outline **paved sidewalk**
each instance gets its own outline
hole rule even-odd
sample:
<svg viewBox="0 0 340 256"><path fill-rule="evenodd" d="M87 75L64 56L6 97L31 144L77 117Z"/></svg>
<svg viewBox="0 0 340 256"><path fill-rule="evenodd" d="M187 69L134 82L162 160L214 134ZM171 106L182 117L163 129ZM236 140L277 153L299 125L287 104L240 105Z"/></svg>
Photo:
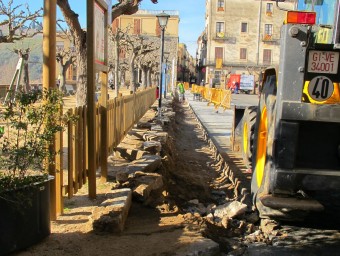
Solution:
<svg viewBox="0 0 340 256"><path fill-rule="evenodd" d="M185 96L195 114L205 128L209 135L209 136L213 141L216 147L218 147L222 151L227 153L230 149L230 141L232 126L233 111L229 109L225 111L221 108L219 108L217 114L213 105L207 106L208 102L204 100L200 101L193 99L193 93L187 92Z"/></svg>
<svg viewBox="0 0 340 256"><path fill-rule="evenodd" d="M192 94L188 91L185 96L187 101L201 124L204 128L208 138L214 145L217 151L217 156L223 158L224 163L222 166L224 175L234 184L236 195L240 201L246 203L250 208L252 205L250 195L250 187L251 173L243 164L241 152L235 152L231 150L231 140L233 116L233 108L223 111L223 108L219 108L217 113L213 105L208 106L208 102L204 100L200 101L194 99ZM232 105L243 108L250 105L256 105L258 98L256 95L232 95Z"/></svg>

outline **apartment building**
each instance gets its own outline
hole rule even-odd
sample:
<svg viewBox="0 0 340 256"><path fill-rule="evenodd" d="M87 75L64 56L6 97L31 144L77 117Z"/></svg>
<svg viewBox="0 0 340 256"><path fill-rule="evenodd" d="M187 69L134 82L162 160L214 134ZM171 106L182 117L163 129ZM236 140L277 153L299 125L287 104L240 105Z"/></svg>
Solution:
<svg viewBox="0 0 340 256"><path fill-rule="evenodd" d="M130 35L143 37L145 41L157 45L159 49L161 42L160 38L161 32L156 15L161 13L163 11L147 10L138 10L135 14L129 15L121 15L112 22L113 33L117 32L118 28L122 31ZM168 63L166 68L167 72L172 72L172 70L177 70L177 58L179 35L179 11L171 11L165 10L164 12L170 15L164 34L164 63ZM153 68L154 83L158 83L159 71L160 50L156 51L153 63L158 65ZM130 53L120 49L120 63L129 63ZM141 71L137 67L135 71L138 83L141 79ZM168 84L172 83L172 81L176 81L176 76L168 74L169 79ZM128 73L126 73L126 80L129 80Z"/></svg>
<svg viewBox="0 0 340 256"><path fill-rule="evenodd" d="M192 82L195 77L195 61L188 51L187 46L183 43L179 43L177 65L178 65L177 72L177 80L187 82Z"/></svg>
<svg viewBox="0 0 340 256"><path fill-rule="evenodd" d="M199 45L197 54L198 66L198 71L203 80L211 86L214 85L224 87L230 74L253 74L258 80L260 73L265 67L278 64L280 47L280 29L285 17L285 12L276 8L276 1L258 0L206 0L206 5L205 30L197 41ZM286 8L293 9L293 3L290 1L279 4Z"/></svg>

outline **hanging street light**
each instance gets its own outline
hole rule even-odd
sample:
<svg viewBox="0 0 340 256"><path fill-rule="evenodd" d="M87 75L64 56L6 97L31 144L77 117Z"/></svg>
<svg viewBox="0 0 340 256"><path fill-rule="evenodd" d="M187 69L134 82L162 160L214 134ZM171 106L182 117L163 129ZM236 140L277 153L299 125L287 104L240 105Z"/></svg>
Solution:
<svg viewBox="0 0 340 256"><path fill-rule="evenodd" d="M161 116L161 109L162 91L162 80L163 76L162 67L164 55L164 32L168 22L170 15L167 14L163 12L155 16L158 18L158 22L161 29L161 45L160 64L160 70L159 89L159 95L158 114L159 119Z"/></svg>

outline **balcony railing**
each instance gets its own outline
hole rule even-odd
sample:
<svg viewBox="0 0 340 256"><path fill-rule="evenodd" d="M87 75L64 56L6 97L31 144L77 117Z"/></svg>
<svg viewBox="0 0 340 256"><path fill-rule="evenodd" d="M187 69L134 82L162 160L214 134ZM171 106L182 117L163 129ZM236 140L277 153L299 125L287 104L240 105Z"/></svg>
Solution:
<svg viewBox="0 0 340 256"><path fill-rule="evenodd" d="M228 34L224 32L216 32L216 34L215 34L213 39L216 40L221 40L225 42L225 43L234 44L236 43L236 36L229 34Z"/></svg>
<svg viewBox="0 0 340 256"><path fill-rule="evenodd" d="M262 34L262 41L265 42L276 42L280 40L280 36L276 34L268 34L264 33L266 34Z"/></svg>

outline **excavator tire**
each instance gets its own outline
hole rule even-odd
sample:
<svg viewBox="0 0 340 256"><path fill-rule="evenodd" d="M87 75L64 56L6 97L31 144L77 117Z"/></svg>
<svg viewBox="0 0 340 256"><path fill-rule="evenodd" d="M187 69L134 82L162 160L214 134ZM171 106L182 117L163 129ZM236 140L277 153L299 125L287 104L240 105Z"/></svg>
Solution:
<svg viewBox="0 0 340 256"><path fill-rule="evenodd" d="M243 161L246 166L248 169L252 169L252 159L253 155L254 143L255 127L257 110L257 106L250 106L245 109L244 114L242 121L242 153Z"/></svg>
<svg viewBox="0 0 340 256"><path fill-rule="evenodd" d="M261 203L258 199L260 195L265 195L269 194L270 180L270 175L269 171L271 166L274 165L273 158L273 146L275 126L275 114L276 96L269 94L262 94L260 100L259 106L257 112L256 122L254 134L254 146L252 166L253 168L253 172L251 184L251 191L253 198L254 205L255 205L259 212L261 217L266 217L266 216L270 210Z"/></svg>

